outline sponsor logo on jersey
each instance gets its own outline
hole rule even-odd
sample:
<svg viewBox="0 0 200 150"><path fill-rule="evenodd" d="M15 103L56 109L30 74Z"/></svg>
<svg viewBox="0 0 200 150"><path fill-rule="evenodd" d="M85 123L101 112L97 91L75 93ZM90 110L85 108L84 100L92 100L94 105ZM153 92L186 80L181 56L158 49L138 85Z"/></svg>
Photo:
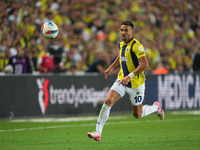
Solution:
<svg viewBox="0 0 200 150"><path fill-rule="evenodd" d="M141 55L145 54L144 50L143 52L139 53L139 55Z"/></svg>
<svg viewBox="0 0 200 150"><path fill-rule="evenodd" d="M123 61L124 61L128 62L128 58L126 57L124 57L120 56L120 60Z"/></svg>

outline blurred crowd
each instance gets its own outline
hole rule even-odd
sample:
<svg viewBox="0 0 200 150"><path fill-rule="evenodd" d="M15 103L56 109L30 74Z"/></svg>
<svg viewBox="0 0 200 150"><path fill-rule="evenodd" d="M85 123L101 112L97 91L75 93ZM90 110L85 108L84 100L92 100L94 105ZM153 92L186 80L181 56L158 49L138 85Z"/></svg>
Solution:
<svg viewBox="0 0 200 150"><path fill-rule="evenodd" d="M127 1L119 0L51 0L8 0L0 2L0 72L13 72L16 74L40 72L38 73L58 73L62 72L72 74L84 72L92 72L103 73L105 69L109 66L118 55L117 45L120 41L119 27L122 21L129 20L133 22L135 26L134 32L134 37L140 41L144 45L150 66L147 72L156 74L174 72L179 73L193 71L200 71L200 58L196 57L200 48L200 0L125 0ZM48 21L53 21L59 26L59 34L54 40L46 40L41 34L41 25ZM20 67L16 65L13 66L18 61L26 64ZM44 61L48 62L53 62L53 64L47 63L44 66ZM113 73L117 73L119 68L116 68ZM195 68L191 66L198 66ZM12 67L8 65L12 64Z"/></svg>

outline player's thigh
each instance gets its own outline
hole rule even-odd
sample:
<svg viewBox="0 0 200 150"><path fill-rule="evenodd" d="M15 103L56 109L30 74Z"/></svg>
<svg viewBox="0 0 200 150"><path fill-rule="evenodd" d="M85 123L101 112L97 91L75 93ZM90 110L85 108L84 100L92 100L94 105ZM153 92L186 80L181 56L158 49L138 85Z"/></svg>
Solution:
<svg viewBox="0 0 200 150"><path fill-rule="evenodd" d="M140 85L138 88L126 88L126 92L129 94L130 98L130 100L133 106L138 106L142 104L144 100L145 88L145 84Z"/></svg>
<svg viewBox="0 0 200 150"><path fill-rule="evenodd" d="M125 95L125 87L122 85L121 84L119 85L120 80L117 79L114 83L110 89L110 90L106 99L105 102L107 105L112 106L122 97Z"/></svg>
<svg viewBox="0 0 200 150"><path fill-rule="evenodd" d="M121 97L119 93L114 90L110 89L110 90L106 99L105 100L105 104L106 104L112 107Z"/></svg>
<svg viewBox="0 0 200 150"><path fill-rule="evenodd" d="M119 84L121 80L118 78L119 79L115 79L117 80L115 81L110 89L114 90L115 91L122 97L125 95L126 90L125 85L124 87L121 83L119 86Z"/></svg>

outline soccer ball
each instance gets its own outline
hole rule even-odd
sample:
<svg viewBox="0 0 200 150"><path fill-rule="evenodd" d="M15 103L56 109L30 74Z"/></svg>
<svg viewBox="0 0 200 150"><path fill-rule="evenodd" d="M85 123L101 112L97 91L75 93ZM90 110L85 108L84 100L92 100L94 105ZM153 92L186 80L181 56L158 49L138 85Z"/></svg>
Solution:
<svg viewBox="0 0 200 150"><path fill-rule="evenodd" d="M58 29L57 25L53 22L51 21L47 21L49 22L44 23L41 28L41 34L42 34L44 38L49 39L54 39L58 34Z"/></svg>

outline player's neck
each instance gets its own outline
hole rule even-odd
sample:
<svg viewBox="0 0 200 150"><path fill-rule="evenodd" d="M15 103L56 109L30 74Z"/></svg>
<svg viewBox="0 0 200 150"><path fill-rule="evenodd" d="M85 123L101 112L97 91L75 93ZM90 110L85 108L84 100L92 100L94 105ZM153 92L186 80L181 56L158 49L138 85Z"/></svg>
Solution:
<svg viewBox="0 0 200 150"><path fill-rule="evenodd" d="M134 38L132 37L124 41L125 45L126 44Z"/></svg>

